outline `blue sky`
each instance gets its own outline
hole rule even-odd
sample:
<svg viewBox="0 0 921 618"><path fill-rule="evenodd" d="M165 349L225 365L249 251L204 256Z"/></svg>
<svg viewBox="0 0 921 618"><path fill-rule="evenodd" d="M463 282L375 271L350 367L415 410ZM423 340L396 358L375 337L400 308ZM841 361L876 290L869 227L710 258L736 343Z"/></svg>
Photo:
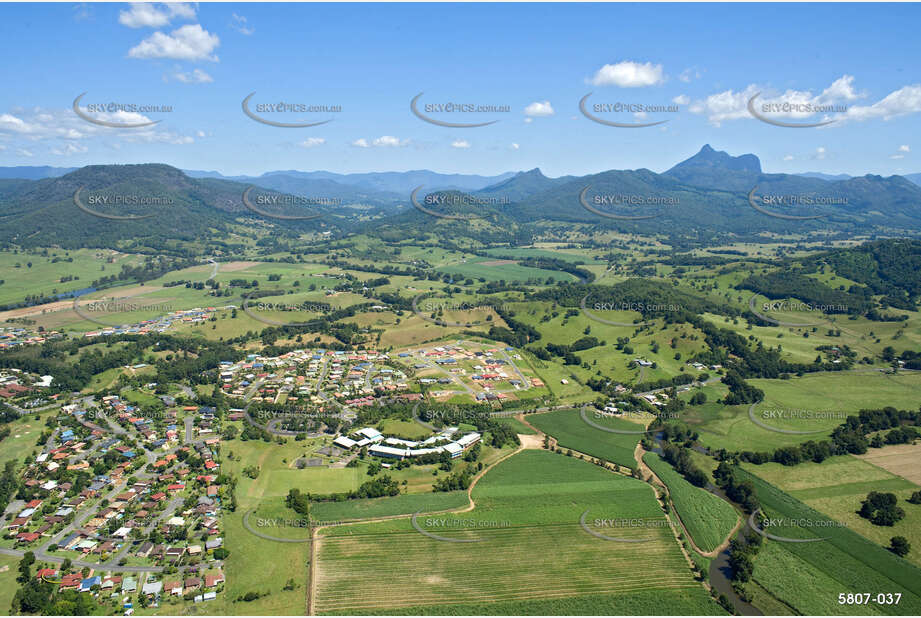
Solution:
<svg viewBox="0 0 921 618"><path fill-rule="evenodd" d="M758 154L766 172L920 173L921 131L921 41L916 33L921 7L911 4L228 4L0 4L0 32L5 60L0 68L6 86L0 94L0 165L77 166L98 163L164 162L181 168L216 170L226 174L254 174L276 169L329 170L338 172L425 169L447 172L492 174L538 167L552 176L644 167L661 172L708 144L721 151ZM115 122L162 121L156 126L132 129L97 126L78 117L71 108L74 97L85 92L81 107L91 103L171 105L172 112L89 114ZM310 128L280 128L258 123L242 113L241 101L253 91L252 105L277 102L341 106L341 112L259 114L276 122L334 121ZM832 105L843 112L766 115L785 122L836 121L821 128L783 128L754 119L745 106L749 98L761 91L759 103ZM480 128L450 128L427 123L410 113L410 100L422 91L420 106L448 102L508 106L508 113L428 113L435 119L457 123L500 121ZM678 107L676 112L600 112L595 115L618 123L669 122L646 128L614 128L591 121L579 111L579 99L591 92L588 104L621 103Z"/></svg>

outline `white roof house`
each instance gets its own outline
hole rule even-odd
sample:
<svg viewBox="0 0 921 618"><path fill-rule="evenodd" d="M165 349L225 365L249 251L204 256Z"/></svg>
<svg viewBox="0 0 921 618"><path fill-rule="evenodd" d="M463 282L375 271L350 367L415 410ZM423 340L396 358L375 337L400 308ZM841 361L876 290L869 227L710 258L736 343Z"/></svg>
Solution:
<svg viewBox="0 0 921 618"><path fill-rule="evenodd" d="M408 449L403 449L386 446L375 444L368 449L369 454L383 457L403 459L408 453Z"/></svg>
<svg viewBox="0 0 921 618"><path fill-rule="evenodd" d="M345 436L338 436L333 442L334 445L340 446L346 449L350 449L355 446L357 442Z"/></svg>
<svg viewBox="0 0 921 618"><path fill-rule="evenodd" d="M162 582L148 582L143 585L142 590L143 594L148 595L158 595L161 593L163 584Z"/></svg>
<svg viewBox="0 0 921 618"><path fill-rule="evenodd" d="M450 454L452 458L458 457L462 454L464 449L460 445L455 442L451 442L441 447Z"/></svg>
<svg viewBox="0 0 921 618"><path fill-rule="evenodd" d="M479 441L482 435L476 432L472 432L463 436L456 441L463 449L465 449Z"/></svg>
<svg viewBox="0 0 921 618"><path fill-rule="evenodd" d="M390 437L383 440L386 445L396 446L403 446L411 448L418 446L419 443L414 441Z"/></svg>
<svg viewBox="0 0 921 618"><path fill-rule="evenodd" d="M357 433L361 435L370 440L374 440L375 438L382 437L382 434L377 430L373 428L367 427L357 431Z"/></svg>

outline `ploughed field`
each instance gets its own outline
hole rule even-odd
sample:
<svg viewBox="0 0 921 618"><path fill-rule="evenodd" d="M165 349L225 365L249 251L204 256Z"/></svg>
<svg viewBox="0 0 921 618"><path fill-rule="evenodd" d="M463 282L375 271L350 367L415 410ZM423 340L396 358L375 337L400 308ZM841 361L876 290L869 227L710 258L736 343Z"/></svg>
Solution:
<svg viewBox="0 0 921 618"><path fill-rule="evenodd" d="M315 586L314 609L317 614L398 613L448 614L476 612L500 614L525 613L581 613L608 614L617 607L637 613L658 613L663 606L673 613L723 613L694 579L649 485L634 479L613 474L587 462L546 451L528 450L516 454L489 471L473 489L474 510L445 515L419 515L413 524L410 518L320 529L315 547ZM627 519L642 525L611 527L602 521ZM617 540L610 540L593 535L583 527L579 520L584 512L588 529Z"/></svg>

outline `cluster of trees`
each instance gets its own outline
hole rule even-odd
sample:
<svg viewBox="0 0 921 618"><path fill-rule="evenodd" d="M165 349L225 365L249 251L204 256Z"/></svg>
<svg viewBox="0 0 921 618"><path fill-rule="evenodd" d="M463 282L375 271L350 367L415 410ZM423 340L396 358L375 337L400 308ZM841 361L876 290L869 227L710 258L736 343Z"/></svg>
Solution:
<svg viewBox="0 0 921 618"><path fill-rule="evenodd" d="M525 347L527 344L540 340L542 335L539 331L528 324L519 321L514 318L515 312L498 304L493 306L494 311L499 315L508 326L508 328L495 326L491 326L488 333L488 338L498 341L501 341L511 346L521 348Z"/></svg>
<svg viewBox="0 0 921 618"><path fill-rule="evenodd" d="M770 273L751 275L738 284L738 288L750 290L772 299L796 298L806 303L821 306L825 314L862 314L872 308L875 302L869 289L861 286L853 286L847 291L831 288L819 280L808 276L797 270L787 268Z"/></svg>
<svg viewBox="0 0 921 618"><path fill-rule="evenodd" d="M352 500L400 495L400 487L398 482L388 475L383 475L363 482L358 489L347 492L342 492L331 494L321 495L307 494L309 500L321 502L330 502L328 501L340 502L348 500Z"/></svg>
<svg viewBox="0 0 921 618"><path fill-rule="evenodd" d="M831 439L817 442L811 440L798 445L781 447L773 451L763 452L744 451L737 454L740 460L757 464L774 462L786 465L795 465L808 461L819 463L834 455L867 453L868 447L909 442L920 436L916 426L921 426L921 412L898 410L892 406L873 410L862 410L856 415L848 416L843 423L833 430ZM888 429L892 429L884 437L876 435L871 442L866 435Z"/></svg>
<svg viewBox="0 0 921 618"><path fill-rule="evenodd" d="M897 496L893 493L885 493L873 491L868 493L867 497L862 502L858 514L875 525L882 526L892 526L897 522L904 518L905 514L904 510L898 506L898 501Z"/></svg>
<svg viewBox="0 0 921 618"><path fill-rule="evenodd" d="M738 538L730 540L729 551L729 564L732 572L731 576L734 590L746 601L750 600L749 596L740 585L751 580L754 569L754 559L761 549L763 542L763 537L749 530L742 541Z"/></svg>
<svg viewBox="0 0 921 618"><path fill-rule="evenodd" d="M310 496L296 488L289 489L289 492L285 499L285 505L301 515L308 515L309 512Z"/></svg>
<svg viewBox="0 0 921 618"><path fill-rule="evenodd" d="M433 492L446 492L458 490L464 490L468 488L472 481L473 477L469 470L465 469L440 479L433 484Z"/></svg>
<svg viewBox="0 0 921 618"><path fill-rule="evenodd" d="M721 382L727 386L729 391L723 401L727 405L736 405L756 403L763 400L764 396L764 392L745 381L737 371L731 369L721 378Z"/></svg>
<svg viewBox="0 0 921 618"><path fill-rule="evenodd" d="M75 590L58 592L58 585L36 578L32 570L36 560L33 552L26 552L19 564L19 573L16 580L21 586L13 596L10 612L14 614L55 615L87 616L98 614L100 609L94 597Z"/></svg>
<svg viewBox="0 0 921 618"><path fill-rule="evenodd" d="M755 494L754 484L748 479L740 481L734 468L726 461L722 461L714 471L713 475L716 485L723 489L729 499L741 506L745 512L752 513L760 508L760 503Z"/></svg>
<svg viewBox="0 0 921 618"><path fill-rule="evenodd" d="M4 511L13 497L18 493L20 485L18 477L16 473L16 460L8 460L4 465L3 471L0 475L0 512Z"/></svg>
<svg viewBox="0 0 921 618"><path fill-rule="evenodd" d="M921 282L918 277L918 273L921 269L921 241L914 239L888 239L866 243L856 247L837 250L803 259L803 265L817 269L826 265L832 268L839 276L867 286L873 294L883 296L883 302L897 308L916 311L916 305L921 292Z"/></svg>
<svg viewBox="0 0 921 618"><path fill-rule="evenodd" d="M697 487L705 487L708 482L708 474L692 462L688 449L669 443L663 443L663 458L670 463L684 478Z"/></svg>

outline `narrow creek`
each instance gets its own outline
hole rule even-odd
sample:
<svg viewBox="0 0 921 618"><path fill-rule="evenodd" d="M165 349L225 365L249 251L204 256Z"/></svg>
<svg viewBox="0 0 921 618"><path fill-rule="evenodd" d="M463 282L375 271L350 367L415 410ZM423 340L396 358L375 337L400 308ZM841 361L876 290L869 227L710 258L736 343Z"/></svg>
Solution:
<svg viewBox="0 0 921 618"><path fill-rule="evenodd" d="M750 603L743 600L733 589L731 577L732 570L729 564L729 548L727 547L711 561L708 576L710 584L716 591L726 596L739 614L745 616L763 616L763 612ZM734 510L738 510L721 489L709 482L705 489L730 504ZM660 431L654 435L655 445L652 451L662 457L663 453L661 442L663 436ZM737 533L736 539L744 540L745 523ZM709 454L706 450L699 447L693 449L704 454Z"/></svg>

